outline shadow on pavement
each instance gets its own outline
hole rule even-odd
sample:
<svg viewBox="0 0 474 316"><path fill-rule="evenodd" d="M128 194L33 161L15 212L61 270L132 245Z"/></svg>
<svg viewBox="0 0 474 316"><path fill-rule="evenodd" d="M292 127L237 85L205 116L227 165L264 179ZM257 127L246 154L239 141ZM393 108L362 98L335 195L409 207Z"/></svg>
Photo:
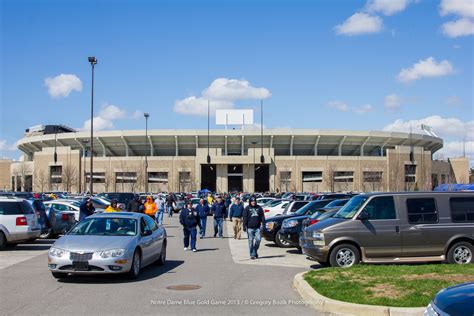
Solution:
<svg viewBox="0 0 474 316"><path fill-rule="evenodd" d="M198 252L213 251L219 250L219 248L207 248L199 249L199 248L195 251Z"/></svg>
<svg viewBox="0 0 474 316"><path fill-rule="evenodd" d="M109 275L111 274L89 276L85 275L71 275L66 278L57 280L61 283L74 283L95 284L118 283L130 283L143 281L155 278L161 275L169 272L185 262L181 260L167 260L164 266L159 266L152 264L142 269L138 278L134 280L128 279L126 275L121 274Z"/></svg>
<svg viewBox="0 0 474 316"><path fill-rule="evenodd" d="M276 258L285 257L285 255L272 255L270 256L259 256L258 259L263 259Z"/></svg>
<svg viewBox="0 0 474 316"><path fill-rule="evenodd" d="M293 249L287 250L287 253L292 254L298 254L298 255L302 254L302 251L301 250L294 248L296 249Z"/></svg>

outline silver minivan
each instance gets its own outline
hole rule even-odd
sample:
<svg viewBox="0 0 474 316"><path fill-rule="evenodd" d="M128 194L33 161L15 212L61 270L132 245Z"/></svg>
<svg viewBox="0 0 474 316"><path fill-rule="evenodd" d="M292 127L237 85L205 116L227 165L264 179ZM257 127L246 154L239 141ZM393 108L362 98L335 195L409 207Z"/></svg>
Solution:
<svg viewBox="0 0 474 316"><path fill-rule="evenodd" d="M306 255L325 265L340 267L349 267L360 262L373 263L419 262L446 261L450 263L465 264L474 262L474 193L460 192L402 192L398 193L384 193L362 194L354 197L331 218L308 227L300 235L300 245Z"/></svg>

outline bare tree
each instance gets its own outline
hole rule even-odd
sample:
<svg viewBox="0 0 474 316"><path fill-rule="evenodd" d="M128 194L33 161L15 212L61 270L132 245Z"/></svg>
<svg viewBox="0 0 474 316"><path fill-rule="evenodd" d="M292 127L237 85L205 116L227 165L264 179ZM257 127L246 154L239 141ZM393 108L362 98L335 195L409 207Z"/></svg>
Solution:
<svg viewBox="0 0 474 316"><path fill-rule="evenodd" d="M378 171L366 171L361 175L363 176L364 186L364 191L372 191L372 192L376 191L380 191L380 187L382 182L382 177L383 173Z"/></svg>
<svg viewBox="0 0 474 316"><path fill-rule="evenodd" d="M25 190L25 186L26 182L28 176L31 176L32 171L29 165L23 162L22 162L14 166L12 171L12 175L16 177L15 178L20 180L20 186L21 190Z"/></svg>
<svg viewBox="0 0 474 316"><path fill-rule="evenodd" d="M49 178L47 174L45 173L44 169L38 169L34 174L34 181L36 192L39 189L40 192L44 192L46 188L50 187L49 186Z"/></svg>
<svg viewBox="0 0 474 316"><path fill-rule="evenodd" d="M66 164L62 169L62 177L63 187L67 192L71 192L73 187L76 186L77 188L78 177L78 173L76 167L69 164Z"/></svg>
<svg viewBox="0 0 474 316"><path fill-rule="evenodd" d="M107 170L106 171L104 177L104 188L106 192L109 192L111 189L112 185L114 181L114 177L112 173Z"/></svg>
<svg viewBox="0 0 474 316"><path fill-rule="evenodd" d="M329 191L334 192L334 168L332 164L329 164L326 169L323 173L323 180L326 187L327 188L329 188Z"/></svg>

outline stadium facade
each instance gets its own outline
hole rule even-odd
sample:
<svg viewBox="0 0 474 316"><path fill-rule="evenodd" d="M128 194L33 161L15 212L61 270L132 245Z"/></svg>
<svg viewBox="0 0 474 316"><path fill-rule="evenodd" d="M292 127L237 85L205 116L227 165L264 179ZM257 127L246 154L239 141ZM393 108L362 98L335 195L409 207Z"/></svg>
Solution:
<svg viewBox="0 0 474 316"><path fill-rule="evenodd" d="M440 183L462 183L468 181L469 162L467 158L457 158L446 161L433 160L433 154L444 146L441 138L427 135L392 132L367 131L281 129L265 129L262 135L259 129L241 130L209 130L177 130L149 130L147 137L144 130L104 131L95 132L92 151L94 163L94 191L144 191L147 180L149 192L176 191L191 191L206 188L219 192L242 191L250 192L281 191L316 192L339 191L378 191L429 190ZM24 162L10 164L10 189L26 190L31 188L35 191L64 190L73 192L87 191L90 174L89 132L77 132L62 126L62 129L35 128L27 130L24 137L16 143L25 156ZM148 161L147 174L145 174L145 155Z"/></svg>

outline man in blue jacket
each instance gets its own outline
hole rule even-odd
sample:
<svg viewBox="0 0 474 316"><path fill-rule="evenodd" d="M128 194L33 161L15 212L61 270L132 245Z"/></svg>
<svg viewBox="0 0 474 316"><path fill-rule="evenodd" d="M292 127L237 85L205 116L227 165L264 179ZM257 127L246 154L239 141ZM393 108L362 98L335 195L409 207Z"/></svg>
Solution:
<svg viewBox="0 0 474 316"><path fill-rule="evenodd" d="M196 210L199 216L200 224L201 224L200 233L200 239L203 239L205 235L206 231L207 219L208 214L209 216L210 209L206 202L204 198L200 198L199 204L196 206Z"/></svg>
<svg viewBox="0 0 474 316"><path fill-rule="evenodd" d="M241 239L242 221L242 219L244 208L241 202L239 197L235 197L235 202L230 207L229 216L230 220L233 224L234 235L234 239Z"/></svg>
<svg viewBox="0 0 474 316"><path fill-rule="evenodd" d="M80 204L79 221L80 221L93 214L94 214L95 210L91 198L87 198Z"/></svg>
<svg viewBox="0 0 474 316"><path fill-rule="evenodd" d="M224 202L223 201L221 196L217 196L217 201L213 204L211 209L212 213L214 216L214 239L218 233L220 238L223 238L223 223L225 219L227 216L227 210Z"/></svg>
<svg viewBox="0 0 474 316"><path fill-rule="evenodd" d="M189 240L191 236L191 248L193 252L196 252L196 248L197 226L198 226L202 229L199 219L198 213L193 209L191 200L189 201L187 207L183 208L180 213L180 222L183 227L184 239L183 237L184 245L185 252L189 246Z"/></svg>

